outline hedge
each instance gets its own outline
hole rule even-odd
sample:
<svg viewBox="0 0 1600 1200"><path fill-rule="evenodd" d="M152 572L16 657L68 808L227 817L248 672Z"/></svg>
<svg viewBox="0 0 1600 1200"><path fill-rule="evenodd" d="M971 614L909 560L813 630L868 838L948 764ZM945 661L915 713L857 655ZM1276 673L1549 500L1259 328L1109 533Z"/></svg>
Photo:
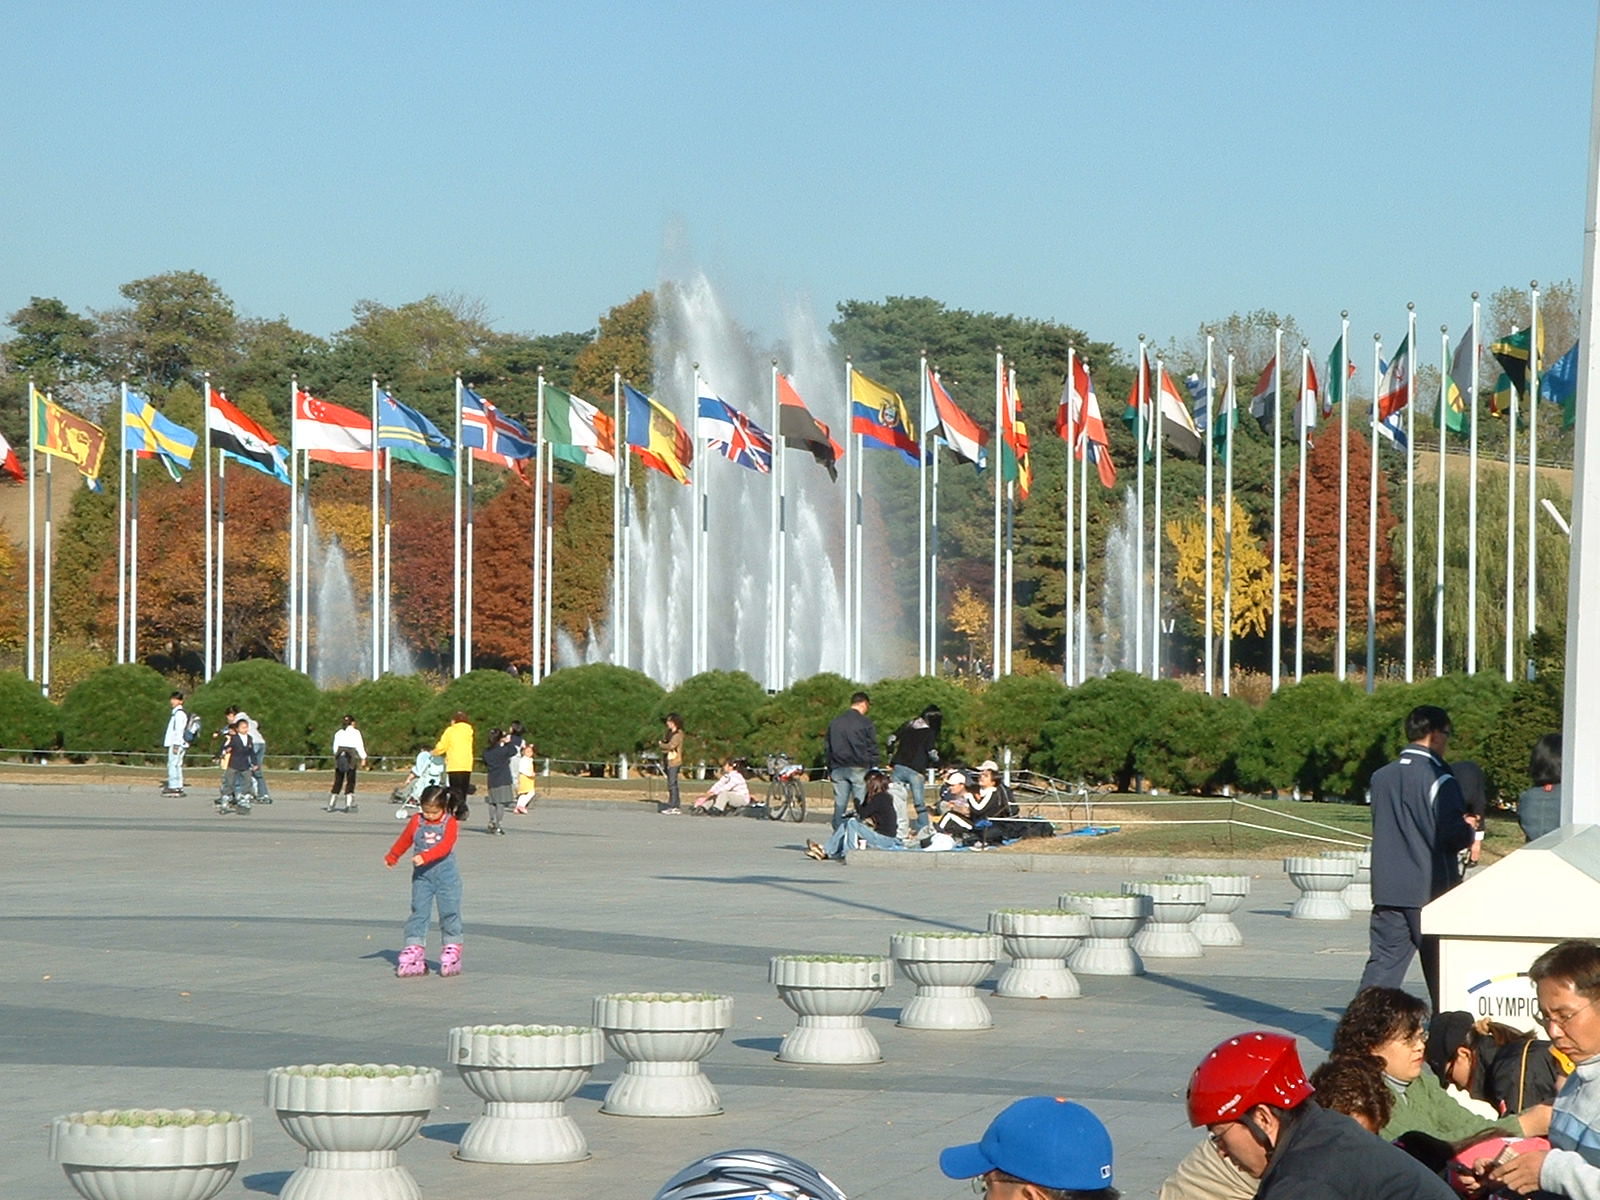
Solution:
<svg viewBox="0 0 1600 1200"><path fill-rule="evenodd" d="M604 761L624 751L632 751L640 741L639 730L649 723L664 693L660 685L639 671L606 664L590 664L559 670L526 693L516 710L539 754L555 758L584 761Z"/></svg>
<svg viewBox="0 0 1600 1200"><path fill-rule="evenodd" d="M313 753L325 758L331 757L331 743L346 714L354 716L370 759L384 758L412 760L422 740L432 747L438 731L432 729L425 735L418 730L418 717L433 699L435 692L425 677L386 674L375 680L369 680L323 693L314 709L309 736Z"/></svg>
<svg viewBox="0 0 1600 1200"><path fill-rule="evenodd" d="M99 669L85 678L66 695L61 708L63 743L66 750L78 753L144 751L164 757L163 738L171 715L170 697L173 689L159 673L141 664L121 664Z"/></svg>
<svg viewBox="0 0 1600 1200"><path fill-rule="evenodd" d="M759 684L746 672L713 670L688 678L657 702L652 716L636 735L639 745L654 745L664 734L664 718L668 712L677 712L683 719L685 728L684 767L690 767L699 762L718 763L727 756L757 758L768 752L755 743L755 712L765 703L765 693Z"/></svg>
<svg viewBox="0 0 1600 1200"><path fill-rule="evenodd" d="M60 714L55 705L42 695L37 684L27 679L21 671L0 672L0 746L6 749L40 751L54 749L60 741Z"/></svg>
<svg viewBox="0 0 1600 1200"><path fill-rule="evenodd" d="M310 677L274 660L254 659L225 664L210 680L194 690L186 706L190 712L200 715L204 723L201 735L194 744L195 752L217 749L211 735L223 726L227 707L236 706L256 721L269 755L303 756L326 745L320 729L313 739L312 720L322 695Z"/></svg>

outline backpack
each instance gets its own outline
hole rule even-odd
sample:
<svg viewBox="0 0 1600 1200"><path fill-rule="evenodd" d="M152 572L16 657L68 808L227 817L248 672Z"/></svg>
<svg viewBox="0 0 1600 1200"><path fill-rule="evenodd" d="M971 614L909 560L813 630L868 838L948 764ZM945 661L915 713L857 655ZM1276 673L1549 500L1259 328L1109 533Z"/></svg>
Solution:
<svg viewBox="0 0 1600 1200"><path fill-rule="evenodd" d="M341 771L349 771L355 768L356 762L353 750L349 747L340 747L335 754L335 768Z"/></svg>
<svg viewBox="0 0 1600 1200"><path fill-rule="evenodd" d="M202 718L197 715L190 715L183 729L183 739L186 746L193 744L201 731L202 725Z"/></svg>

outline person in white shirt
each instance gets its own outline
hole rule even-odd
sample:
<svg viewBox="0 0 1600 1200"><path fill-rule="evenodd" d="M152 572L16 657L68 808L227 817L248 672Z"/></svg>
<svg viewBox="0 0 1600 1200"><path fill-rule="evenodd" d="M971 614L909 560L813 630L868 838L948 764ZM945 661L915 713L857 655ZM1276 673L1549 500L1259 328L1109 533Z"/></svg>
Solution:
<svg viewBox="0 0 1600 1200"><path fill-rule="evenodd" d="M184 796L183 764L188 742L186 735L188 716L183 706L183 693L175 690L170 697L171 712L162 743L167 753L167 775L162 794L166 796Z"/></svg>
<svg viewBox="0 0 1600 1200"><path fill-rule="evenodd" d="M716 816L724 815L729 808L745 808L750 802L750 793L747 781L740 768L741 764L737 760L729 759L724 761L721 774L709 790L697 798L693 805L692 812Z"/></svg>
<svg viewBox="0 0 1600 1200"><path fill-rule="evenodd" d="M335 769L327 812L355 812L357 808L354 797L357 769L366 767L367 755L364 740L353 715L347 714L343 717L341 727L333 736L332 747ZM343 808L337 807L342 796Z"/></svg>

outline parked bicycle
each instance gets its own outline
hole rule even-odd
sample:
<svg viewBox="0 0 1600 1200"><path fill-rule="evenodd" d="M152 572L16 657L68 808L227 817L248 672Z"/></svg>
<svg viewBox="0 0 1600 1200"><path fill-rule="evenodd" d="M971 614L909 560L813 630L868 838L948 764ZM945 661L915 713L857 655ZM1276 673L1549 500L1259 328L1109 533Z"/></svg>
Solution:
<svg viewBox="0 0 1600 1200"><path fill-rule="evenodd" d="M769 782L766 801L768 820L778 821L786 817L796 823L803 821L806 810L805 784L809 776L807 768L781 753L774 753L767 756L765 773Z"/></svg>

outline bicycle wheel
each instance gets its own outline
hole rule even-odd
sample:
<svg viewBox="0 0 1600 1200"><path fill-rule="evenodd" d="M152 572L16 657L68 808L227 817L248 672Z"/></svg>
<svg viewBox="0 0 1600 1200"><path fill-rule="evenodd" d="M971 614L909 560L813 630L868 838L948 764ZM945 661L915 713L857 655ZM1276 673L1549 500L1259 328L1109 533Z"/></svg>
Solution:
<svg viewBox="0 0 1600 1200"><path fill-rule="evenodd" d="M782 819L789 806L788 790L786 782L774 779L769 787L766 806L768 819L772 821L778 821Z"/></svg>
<svg viewBox="0 0 1600 1200"><path fill-rule="evenodd" d="M787 780L784 785L784 808L789 818L793 822L798 823L803 821L806 813L806 799L804 782L800 780Z"/></svg>

